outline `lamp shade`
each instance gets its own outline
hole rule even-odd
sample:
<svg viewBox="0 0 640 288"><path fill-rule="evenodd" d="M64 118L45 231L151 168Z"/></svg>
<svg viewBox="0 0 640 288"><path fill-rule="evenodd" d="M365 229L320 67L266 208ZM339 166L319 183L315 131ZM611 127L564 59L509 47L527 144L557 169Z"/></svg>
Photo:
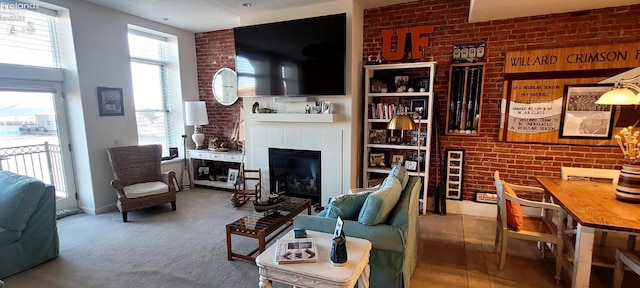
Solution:
<svg viewBox="0 0 640 288"><path fill-rule="evenodd" d="M209 124L207 112L206 105L204 101L185 101L185 115L186 125L196 126Z"/></svg>
<svg viewBox="0 0 640 288"><path fill-rule="evenodd" d="M631 89L624 87L620 87L607 92L602 95L594 104L615 105L636 105L640 104L640 96L635 93Z"/></svg>
<svg viewBox="0 0 640 288"><path fill-rule="evenodd" d="M415 130L417 126L417 125L411 117L405 114L400 114L402 115L397 115L393 117L390 121L387 126L387 129L392 130Z"/></svg>

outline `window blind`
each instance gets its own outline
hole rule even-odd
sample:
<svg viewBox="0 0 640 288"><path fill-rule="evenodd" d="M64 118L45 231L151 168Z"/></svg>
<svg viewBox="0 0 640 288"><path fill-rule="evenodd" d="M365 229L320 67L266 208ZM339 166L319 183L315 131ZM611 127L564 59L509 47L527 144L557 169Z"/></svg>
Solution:
<svg viewBox="0 0 640 288"><path fill-rule="evenodd" d="M55 34L55 24L54 17L49 15L29 10L14 8L19 6L11 6L16 3L4 2L0 5L0 44L0 63L56 68L60 67L56 54L57 46Z"/></svg>

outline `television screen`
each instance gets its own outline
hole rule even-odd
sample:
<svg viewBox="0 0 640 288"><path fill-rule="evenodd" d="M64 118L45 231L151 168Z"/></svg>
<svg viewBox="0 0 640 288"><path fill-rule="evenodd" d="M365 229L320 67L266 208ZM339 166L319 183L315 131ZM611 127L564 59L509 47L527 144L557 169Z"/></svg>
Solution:
<svg viewBox="0 0 640 288"><path fill-rule="evenodd" d="M325 16L280 22L234 28L234 33L236 56L236 70L238 77L238 95L242 97L251 96L301 96L324 95L345 95L345 64L346 42L346 14L338 14Z"/></svg>

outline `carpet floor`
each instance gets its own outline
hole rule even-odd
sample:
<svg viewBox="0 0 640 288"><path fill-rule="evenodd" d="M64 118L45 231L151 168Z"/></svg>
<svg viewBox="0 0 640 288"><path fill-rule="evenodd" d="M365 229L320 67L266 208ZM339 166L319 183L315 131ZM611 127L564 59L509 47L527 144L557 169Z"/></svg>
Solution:
<svg viewBox="0 0 640 288"><path fill-rule="evenodd" d="M254 210L250 204L237 209L231 205L229 192L197 188L177 193L177 210L172 212L169 204L128 213L129 222L123 223L119 211L95 216L81 214L69 216L58 220L60 243L60 256L38 266L5 279L5 288L30 287L58 287L63 288L112 287L254 287L259 283L256 263L241 260L227 261L225 225ZM234 251L247 253L257 247L257 241L249 238L232 236ZM288 287L277 285L273 287Z"/></svg>

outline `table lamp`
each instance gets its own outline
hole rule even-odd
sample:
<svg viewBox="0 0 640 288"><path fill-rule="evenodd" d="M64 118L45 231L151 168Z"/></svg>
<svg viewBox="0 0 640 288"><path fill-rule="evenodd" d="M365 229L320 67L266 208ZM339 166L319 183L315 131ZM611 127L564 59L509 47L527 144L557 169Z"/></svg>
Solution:
<svg viewBox="0 0 640 288"><path fill-rule="evenodd" d="M186 125L194 126L194 132L192 136L192 139L196 145L196 149L201 149L204 141L205 136L204 136L201 125L205 125L209 124L207 112L206 105L204 101L185 101L185 109Z"/></svg>

